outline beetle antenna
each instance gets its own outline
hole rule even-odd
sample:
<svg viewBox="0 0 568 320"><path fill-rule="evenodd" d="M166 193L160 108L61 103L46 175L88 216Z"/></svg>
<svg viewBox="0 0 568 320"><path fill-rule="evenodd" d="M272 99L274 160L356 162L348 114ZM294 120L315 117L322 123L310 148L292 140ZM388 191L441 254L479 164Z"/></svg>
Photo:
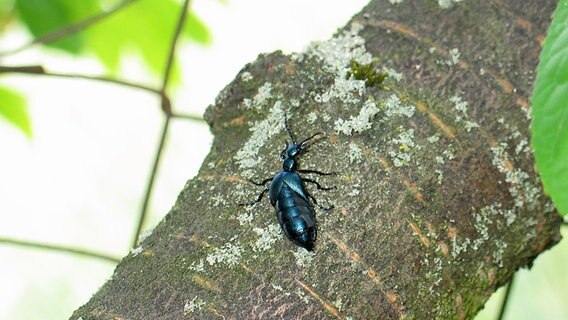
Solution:
<svg viewBox="0 0 568 320"><path fill-rule="evenodd" d="M318 132L309 137L303 140L298 144L303 147L303 144L319 135L323 134L320 132Z"/></svg>
<svg viewBox="0 0 568 320"><path fill-rule="evenodd" d="M292 143L296 142L296 140L293 135L291 131L288 126L288 120L287 115L285 112L284 117L285 128L288 134L292 141Z"/></svg>

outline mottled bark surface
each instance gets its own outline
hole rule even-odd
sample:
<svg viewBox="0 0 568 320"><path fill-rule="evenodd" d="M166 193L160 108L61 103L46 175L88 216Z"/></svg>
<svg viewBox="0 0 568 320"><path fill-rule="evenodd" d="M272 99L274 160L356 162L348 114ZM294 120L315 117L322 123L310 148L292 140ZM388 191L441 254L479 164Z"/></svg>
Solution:
<svg viewBox="0 0 568 320"><path fill-rule="evenodd" d="M373 1L332 39L294 55L269 54L246 66L205 113L216 140L198 176L188 182L171 211L148 238L116 268L114 276L71 319L386 319L471 319L497 288L507 282L518 268L529 265L538 254L558 241L560 220L540 184L529 145L529 99L541 45L556 1L464 1L444 9L435 1L407 1L394 6L388 1ZM321 204L336 206L330 214L317 209L319 231L314 255L299 249L282 236L268 199L248 209L235 204L255 199L262 188L247 183L246 179L262 180L280 170L279 154L287 137L282 125L285 113L298 139L324 131L300 160L301 168L338 172L337 176L316 177L324 186L337 185L337 190L323 192L308 183L307 187ZM383 70L390 75L384 83L371 83Z"/></svg>

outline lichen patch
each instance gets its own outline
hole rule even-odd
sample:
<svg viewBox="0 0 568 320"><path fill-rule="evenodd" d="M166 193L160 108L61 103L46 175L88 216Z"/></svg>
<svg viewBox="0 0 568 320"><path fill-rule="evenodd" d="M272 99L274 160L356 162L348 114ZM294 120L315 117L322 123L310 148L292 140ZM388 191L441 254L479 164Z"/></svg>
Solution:
<svg viewBox="0 0 568 320"><path fill-rule="evenodd" d="M284 127L284 121L285 111L281 101L277 101L271 109L267 117L251 126L250 130L252 134L241 149L236 154L235 159L241 171L241 175L246 178L253 178L253 168L264 162L263 157L259 156L260 148L273 136L279 133Z"/></svg>

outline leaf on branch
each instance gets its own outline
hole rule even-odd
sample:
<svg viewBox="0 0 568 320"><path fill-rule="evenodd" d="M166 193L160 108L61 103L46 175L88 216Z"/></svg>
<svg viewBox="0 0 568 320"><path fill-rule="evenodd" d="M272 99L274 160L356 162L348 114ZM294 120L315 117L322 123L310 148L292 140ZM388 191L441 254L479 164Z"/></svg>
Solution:
<svg viewBox="0 0 568 320"><path fill-rule="evenodd" d="M568 72L568 28L566 28L566 22L568 18L568 1L564 0L559 2L540 57L535 87L532 99L533 106L532 113L533 120L531 126L533 143L536 161L544 186L556 205L561 215L568 214L568 167Z"/></svg>

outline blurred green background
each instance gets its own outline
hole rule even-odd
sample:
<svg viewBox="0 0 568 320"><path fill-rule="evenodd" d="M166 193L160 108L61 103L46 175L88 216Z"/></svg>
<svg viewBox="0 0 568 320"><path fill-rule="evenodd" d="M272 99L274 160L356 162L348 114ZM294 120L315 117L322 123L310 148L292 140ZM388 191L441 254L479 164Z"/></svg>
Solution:
<svg viewBox="0 0 568 320"><path fill-rule="evenodd" d="M148 181L164 122L158 95L153 92L105 82L54 76L8 73L0 75L0 208L3 220L0 224L0 237L83 248L121 258L130 250ZM104 75L159 89L182 1L168 0L0 0L0 66L43 66L47 72L54 74ZM189 15L179 43L171 83L167 90L176 114L200 115L220 91L246 63L253 61L259 53L281 49L287 52L301 51L310 41L327 39L369 1L363 0L334 2L324 1L231 0L227 1L192 1ZM0 242L0 319L65 319L112 275L114 264L103 260L39 249L30 249ZM195 175L209 148L211 137L207 127L203 122L180 118L172 121L157 174L143 230L150 230L169 210L186 181ZM532 269L518 272L505 319L568 319L568 307L564 302L568 289L568 245L563 241L536 260ZM46 45L28 45L32 40L69 25L73 25L102 12L111 12L98 22L72 35ZM495 319L505 290L499 289L476 319Z"/></svg>

